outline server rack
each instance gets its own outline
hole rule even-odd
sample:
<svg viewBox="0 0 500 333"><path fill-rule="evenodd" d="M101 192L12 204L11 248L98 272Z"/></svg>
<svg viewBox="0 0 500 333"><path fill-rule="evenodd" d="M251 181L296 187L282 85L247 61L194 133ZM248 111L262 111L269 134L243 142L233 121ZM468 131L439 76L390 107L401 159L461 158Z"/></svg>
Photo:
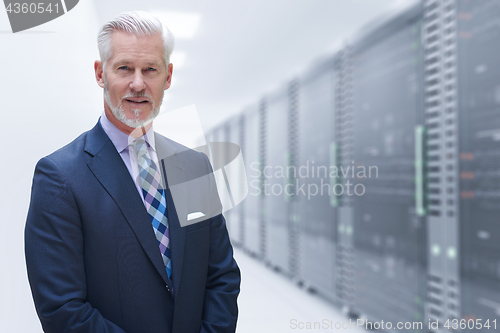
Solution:
<svg viewBox="0 0 500 333"><path fill-rule="evenodd" d="M295 281L300 281L299 272L299 264L300 260L299 255L299 218L299 197L296 186L300 177L298 173L292 172L287 172L286 185L291 191L291 196L286 191L284 194L289 203L288 243L290 254L288 260L290 274ZM289 169L297 171L299 166L300 152L300 134L299 95L300 83L299 79L295 78L288 83L287 94L288 92L288 114L287 118L288 130L288 138L287 142L288 146L287 162Z"/></svg>
<svg viewBox="0 0 500 333"><path fill-rule="evenodd" d="M332 300L336 301L335 290L336 224L337 220L336 215L337 198L331 195L338 178L330 177L332 166L336 167L336 148L334 128L335 78L334 64L336 59L332 55L311 69L301 78L298 93L298 108L299 140L297 177L298 181L295 188L299 207L297 240L298 240L296 260L300 277L310 289L314 290Z"/></svg>
<svg viewBox="0 0 500 333"><path fill-rule="evenodd" d="M244 222L244 204L243 202L233 207L227 212L228 230L232 243L238 246L242 246L244 242L244 230L243 226ZM237 144L242 150L244 133L244 118L241 114L231 118L225 123L226 135L226 142ZM231 184L231 189L232 193L242 193L245 179L245 170L239 168L227 174L229 184ZM225 158L229 163L231 147L226 145Z"/></svg>
<svg viewBox="0 0 500 333"><path fill-rule="evenodd" d="M217 149L217 153L221 155L216 157L222 161L224 165L229 162L229 155L230 147L226 144L231 142L231 132L238 129L233 129L230 121L225 121L216 129L215 134L218 140L218 143L212 147L212 155L214 155L214 148ZM228 192L225 203L223 199L223 202L225 211L224 216L226 221L226 225L231 242L233 246L239 246L241 245L237 236L239 231L238 220L238 215L235 211L235 207L233 207L233 202L231 199L231 194ZM224 191L228 190L230 179L226 170L224 176L218 179L219 185L224 188ZM220 162L215 164L221 164Z"/></svg>
<svg viewBox="0 0 500 333"><path fill-rule="evenodd" d="M443 327L447 320L460 317L460 282L457 249L459 236L458 201L459 186L458 182L457 147L458 132L457 121L457 84L456 61L457 57L456 40L456 24L457 10L455 1L426 1L424 3L424 24L423 28L424 58L424 83L425 93L424 98L426 134L427 195L428 199L427 213L428 227L428 273L426 314L431 322L439 321L439 325L428 330L432 331L448 331Z"/></svg>
<svg viewBox="0 0 500 333"><path fill-rule="evenodd" d="M242 203L245 214L243 228L244 240L244 249L253 256L262 259L264 258L265 248L264 204L263 179L262 170L265 163L265 150L263 149L265 128L265 112L263 103L257 103L248 107L241 113L244 120L244 128L242 132L244 145L242 148L243 157L247 174L249 192L246 199Z"/></svg>
<svg viewBox="0 0 500 333"><path fill-rule="evenodd" d="M211 143L216 142L220 142L221 140L219 133L220 131L221 124L220 124L215 127L209 130L205 133L205 139L206 141L209 158L213 164L213 162L211 148Z"/></svg>
<svg viewBox="0 0 500 333"><path fill-rule="evenodd" d="M224 147L223 143L228 141L229 128L227 123L225 122L218 125L207 132L206 137L208 148L208 155L214 169L220 168L224 166L227 152L222 148ZM227 185L223 175L215 172L214 175L216 179L217 190L224 210L223 215L226 221L226 225L230 235L233 229L231 213L231 209L232 205L230 197L227 192ZM239 245L236 241L233 245Z"/></svg>
<svg viewBox="0 0 500 333"><path fill-rule="evenodd" d="M500 2L491 0L481 1L461 1L447 3L451 8L442 7L440 21L450 26L451 31L448 38L453 41L449 48L453 52L449 60L451 69L456 68L456 79L449 80L451 89L446 89L445 101L450 104L450 109L445 111L452 124L446 124L446 131L456 131L445 137L456 151L457 125L459 130L459 153L452 150L453 162L452 167L459 166L459 171L455 170L455 182L459 182L461 191L448 199L454 202L445 202L449 211L453 214L447 223L453 223L447 231L448 241L443 251L451 271L446 277L447 293L446 304L451 318L460 320L468 325L461 326L462 331L499 332L500 298L500 230L498 222L500 210L500 144L500 65L500 33L498 29L500 14ZM456 211L458 202L460 206L458 217ZM461 237L457 240L457 231L460 231ZM460 280L454 276L460 273ZM458 87L458 95L453 94ZM460 222L460 229L455 225ZM460 270L456 267L461 262Z"/></svg>
<svg viewBox="0 0 500 333"><path fill-rule="evenodd" d="M368 33L360 35L352 44L353 80L353 90L352 161L343 161L344 171L350 174L351 185L347 184L344 189L352 201L353 213L353 239L355 262L355 291L354 310L361 316L369 320L394 324L401 322L421 322L408 330L422 333L425 324L424 315L426 272L426 226L416 198L422 195L421 187L417 186L415 175L416 146L422 145L419 133L423 124L421 62L420 29L422 21L422 8L420 4L416 4L376 25L371 27Z"/></svg>
<svg viewBox="0 0 500 333"><path fill-rule="evenodd" d="M294 261L291 256L295 253L292 248L293 230L290 226L290 218L294 213L294 207L291 203L294 197L287 195L286 186L293 181L292 176L288 171L293 162L293 153L290 148L290 119L292 111L291 106L291 99L295 89L290 85L285 85L273 93L267 95L264 100L266 125L265 132L265 161L263 169L263 189L265 204L264 212L265 234L265 260L277 270L289 275L293 275L294 267L290 264Z"/></svg>
<svg viewBox="0 0 500 333"><path fill-rule="evenodd" d="M335 84L334 136L335 139L331 156L334 160L332 164L339 169L348 167L353 158L353 65L351 48L347 45L335 56L334 74ZM357 316L353 311L355 289L354 280L355 275L353 239L353 213L352 198L343 192L336 192L332 198L337 206L337 241L335 261L336 265L335 278L336 298L338 299L344 313L354 316ZM345 186L351 175L340 174L334 185Z"/></svg>

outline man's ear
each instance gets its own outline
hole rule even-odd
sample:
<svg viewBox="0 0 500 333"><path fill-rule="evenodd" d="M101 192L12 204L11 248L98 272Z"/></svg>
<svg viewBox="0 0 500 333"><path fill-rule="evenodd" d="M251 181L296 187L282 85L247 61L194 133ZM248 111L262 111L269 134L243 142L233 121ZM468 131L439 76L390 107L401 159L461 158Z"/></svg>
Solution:
<svg viewBox="0 0 500 333"><path fill-rule="evenodd" d="M95 75L97 83L101 88L104 88L103 71L103 66L102 61L96 60L94 64Z"/></svg>
<svg viewBox="0 0 500 333"><path fill-rule="evenodd" d="M173 66L171 62L168 66L167 71L167 78L165 84L164 90L166 90L170 87L171 83L172 76L173 70Z"/></svg>

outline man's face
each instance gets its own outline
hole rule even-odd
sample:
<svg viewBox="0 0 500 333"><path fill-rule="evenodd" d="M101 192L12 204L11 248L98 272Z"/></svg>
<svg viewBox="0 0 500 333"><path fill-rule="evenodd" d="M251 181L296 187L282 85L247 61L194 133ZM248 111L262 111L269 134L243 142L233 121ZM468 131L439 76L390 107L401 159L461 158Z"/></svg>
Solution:
<svg viewBox="0 0 500 333"><path fill-rule="evenodd" d="M104 74L102 71L102 64L97 60L95 66L97 83L104 88L105 106L106 116L116 125L116 120L132 128L142 126L150 120L154 119L159 112L165 90L170 86L172 71L172 65L166 66L163 56L163 42L160 35L138 37L132 34L117 31L112 34L111 41L111 55L107 62ZM99 77L99 71L103 73Z"/></svg>

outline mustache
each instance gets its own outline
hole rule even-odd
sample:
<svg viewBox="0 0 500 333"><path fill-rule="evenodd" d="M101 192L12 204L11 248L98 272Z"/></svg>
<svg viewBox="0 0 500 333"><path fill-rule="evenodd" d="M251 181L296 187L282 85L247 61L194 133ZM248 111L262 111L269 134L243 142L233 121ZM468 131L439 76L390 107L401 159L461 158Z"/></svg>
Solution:
<svg viewBox="0 0 500 333"><path fill-rule="evenodd" d="M142 97L146 98L150 101L148 102L152 102L152 96L149 95L144 92L138 92L140 93L135 93L129 94L122 96L121 101L122 101L127 98Z"/></svg>

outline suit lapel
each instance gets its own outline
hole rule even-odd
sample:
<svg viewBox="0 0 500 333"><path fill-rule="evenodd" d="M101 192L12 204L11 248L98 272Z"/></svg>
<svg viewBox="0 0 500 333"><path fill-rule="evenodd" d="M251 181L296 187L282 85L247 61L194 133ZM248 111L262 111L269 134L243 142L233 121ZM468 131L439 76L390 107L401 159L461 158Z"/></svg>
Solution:
<svg viewBox="0 0 500 333"><path fill-rule="evenodd" d="M92 130L88 132L87 139L84 150L92 156L87 162L88 166L94 175L113 199L123 214L126 220L132 229L147 255L166 283L170 285L165 268L151 224L150 220L145 207L125 164L111 141L102 128L99 122Z"/></svg>
<svg viewBox="0 0 500 333"><path fill-rule="evenodd" d="M157 154L162 172L162 179L166 189L167 210L169 225L170 238L171 246L170 250L172 263L172 274L174 285L174 290L176 294L178 290L181 277L184 253L185 239L185 228L181 227L179 220L179 214L186 214L181 205L175 205L169 185L169 179L171 183L174 177L186 170L184 163L178 156L178 151L169 140L159 135L155 135L155 143ZM179 196L178 189L176 189L176 199L187 203L187 192L183 191Z"/></svg>

